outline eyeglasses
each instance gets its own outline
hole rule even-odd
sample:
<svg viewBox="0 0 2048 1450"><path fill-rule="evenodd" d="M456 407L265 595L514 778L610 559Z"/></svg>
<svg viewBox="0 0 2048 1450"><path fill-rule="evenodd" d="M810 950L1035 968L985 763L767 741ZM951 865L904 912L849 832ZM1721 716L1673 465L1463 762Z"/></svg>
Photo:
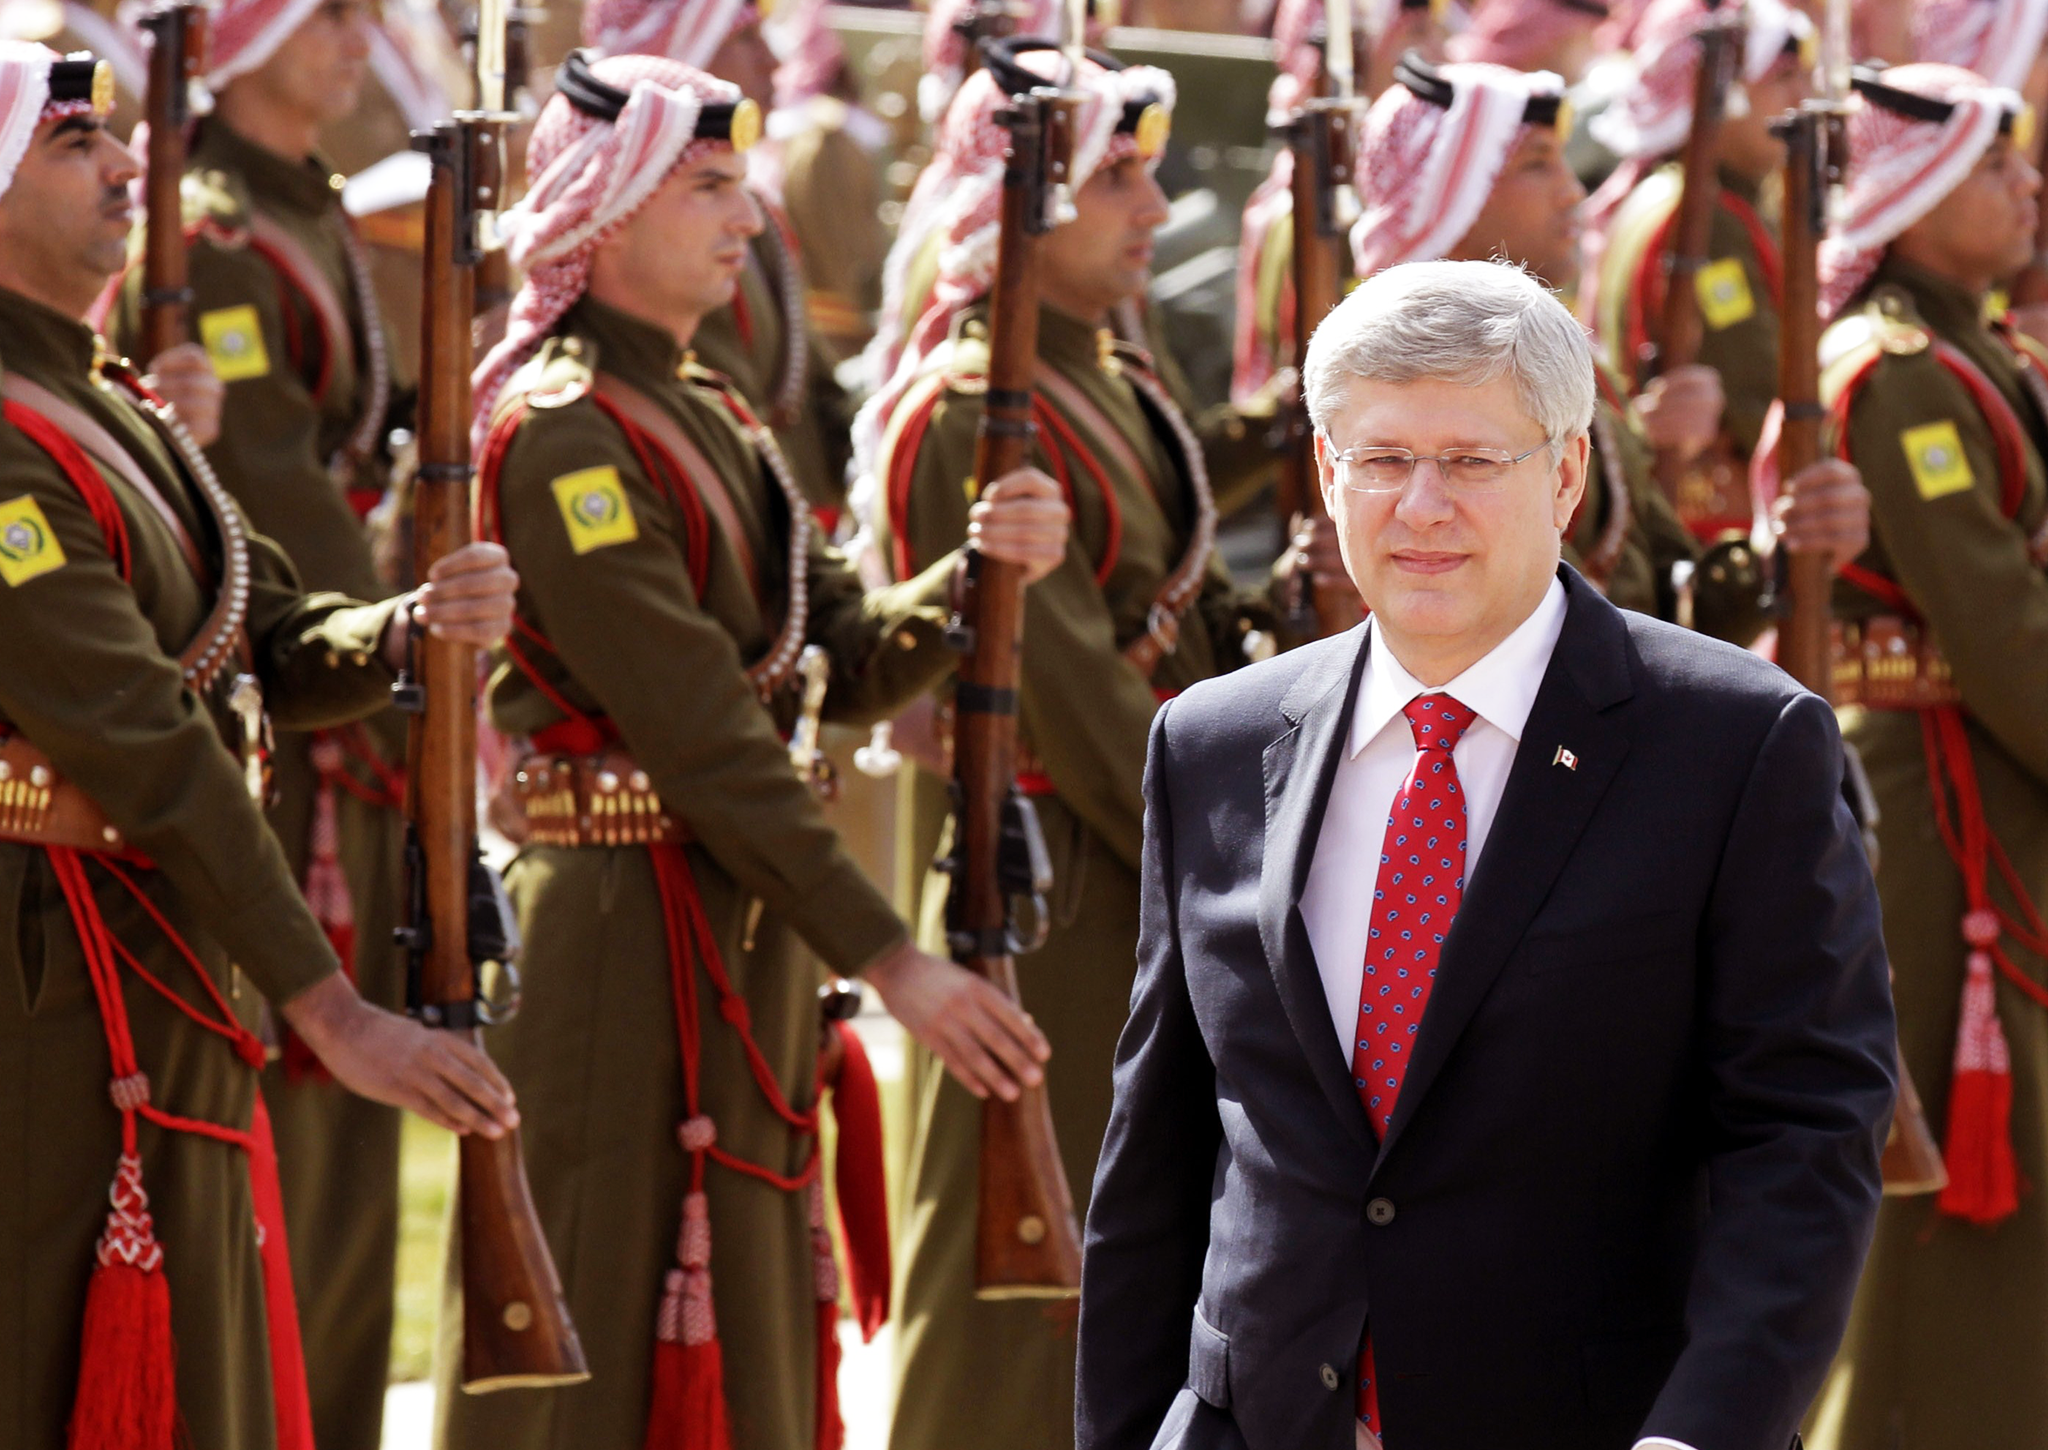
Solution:
<svg viewBox="0 0 2048 1450"><path fill-rule="evenodd" d="M1476 447L1458 448L1441 455L1419 455L1405 448L1379 445L1362 445L1332 453L1331 460L1340 486L1364 494L1390 494L1404 491L1418 462L1435 462L1447 487L1458 494L1479 495L1497 492L1504 487L1512 468L1554 444L1548 438L1525 452L1511 455L1504 450Z"/></svg>

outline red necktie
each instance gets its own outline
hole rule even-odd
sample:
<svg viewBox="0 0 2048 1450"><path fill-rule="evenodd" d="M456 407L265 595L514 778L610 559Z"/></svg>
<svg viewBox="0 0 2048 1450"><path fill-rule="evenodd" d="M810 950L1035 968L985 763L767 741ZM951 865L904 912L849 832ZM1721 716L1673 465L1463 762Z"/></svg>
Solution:
<svg viewBox="0 0 2048 1450"><path fill-rule="evenodd" d="M1466 869L1467 811L1452 752L1477 714L1446 694L1420 695L1403 709L1418 749L1413 765L1391 804L1376 880L1352 1059L1354 1082L1377 1134L1383 1137L1393 1112L1435 977L1442 946L1460 904ZM1359 1415L1376 1434L1381 1432L1370 1338L1360 1357Z"/></svg>

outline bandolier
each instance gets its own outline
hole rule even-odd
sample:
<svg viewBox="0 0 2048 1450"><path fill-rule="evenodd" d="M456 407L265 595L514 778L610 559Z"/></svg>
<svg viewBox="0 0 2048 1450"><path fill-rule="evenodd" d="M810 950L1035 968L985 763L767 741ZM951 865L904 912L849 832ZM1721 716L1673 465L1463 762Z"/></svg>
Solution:
<svg viewBox="0 0 2048 1450"><path fill-rule="evenodd" d="M370 522L390 478L387 432L409 418L412 395L395 362L363 246L341 204L341 178L324 157L290 158L248 139L217 112L194 125L184 189L193 325L226 389L222 434L207 452L222 481L258 530L280 543L309 587L374 598L397 581L377 566ZM397 1237L398 1113L338 1090L288 1030L280 1028L282 1059L266 1076L265 1090L275 1121L322 1450L376 1450L389 1360ZM274 756L270 819L310 903L363 995L388 1009L404 1005L403 959L392 943L400 905L404 721L389 709L345 729L283 735ZM263 81L251 77L308 22L311 5L235 0L213 21L207 84L222 94ZM141 273L134 269L120 299L114 334L125 341L139 336Z"/></svg>
<svg viewBox="0 0 2048 1450"><path fill-rule="evenodd" d="M1923 1450L2014 1450L2037 1443L2048 1402L2048 1208L2026 1185L2048 1182L2048 941L2037 906L2048 894L2048 457L2048 377L2032 347L1984 319L1984 290L1900 257L1893 240L1945 206L1961 186L2033 190L2019 97L1951 66L1915 65L1856 81L1862 98L1850 121L1851 169L1841 227L1822 252L1823 309L1840 315L1823 340L1823 388L1838 450L1858 466L1872 498L1873 545L1838 581L1835 694L1877 800L1878 875L1904 1058L1943 1137L1950 1183L1938 1197L1887 1198L1845 1341L1808 1438L1820 1450L1902 1442ZM2016 258L2029 246L2015 227Z"/></svg>
<svg viewBox="0 0 2048 1450"><path fill-rule="evenodd" d="M1110 1067L1134 975L1145 739L1159 701L1273 647L1274 610L1231 586L1213 551L1215 512L1201 446L1143 352L1053 306L1039 306L1034 464L1062 484L1075 517L1066 561L1025 597L1018 787L1035 798L1055 877L1046 944L1017 963L1022 999L1054 1046L1049 1098L1067 1181L1082 1214L1110 1107ZM898 1221L898 1337L891 1450L1059 1444L1072 1436L1074 1347L1072 1305L975 1299L973 1275L981 1116L977 1104L922 1053L912 1053L912 1129ZM876 541L898 577L910 578L961 544L988 368L987 278L941 268L895 381L876 406ZM1001 176L1001 130L988 119L1009 94L992 73L971 75L952 104L937 167L946 175L945 199L930 216L948 257L986 256L969 237L994 221L989 201ZM1075 189L1120 163L1155 162L1164 136L1135 134L1172 103L1171 77L1142 67L1113 72L1086 61L1077 84L1088 96L1076 134L1099 138L1075 165ZM910 835L925 865L946 851L948 788L936 774L918 773ZM925 941L942 950L948 878L935 872L925 879L919 922ZM1112 106L1119 116L1112 134L1101 113Z"/></svg>

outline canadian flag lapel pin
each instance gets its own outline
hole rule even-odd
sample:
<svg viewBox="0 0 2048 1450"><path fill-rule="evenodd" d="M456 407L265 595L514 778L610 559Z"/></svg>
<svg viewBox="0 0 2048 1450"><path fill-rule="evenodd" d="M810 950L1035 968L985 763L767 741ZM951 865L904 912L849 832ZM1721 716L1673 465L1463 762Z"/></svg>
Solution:
<svg viewBox="0 0 2048 1450"><path fill-rule="evenodd" d="M1552 765L1561 765L1570 770L1576 771L1578 763L1578 757L1569 749L1559 744L1553 759Z"/></svg>

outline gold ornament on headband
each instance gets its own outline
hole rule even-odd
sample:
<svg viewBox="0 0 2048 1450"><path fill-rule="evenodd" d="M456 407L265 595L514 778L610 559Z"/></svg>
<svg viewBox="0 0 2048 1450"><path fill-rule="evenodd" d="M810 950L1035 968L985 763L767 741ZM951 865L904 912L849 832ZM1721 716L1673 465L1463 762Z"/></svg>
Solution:
<svg viewBox="0 0 2048 1450"><path fill-rule="evenodd" d="M2015 149L2031 157L2034 151L2037 128L2037 118L2035 110L2031 104L2023 103L2013 116L2010 132L2011 143Z"/></svg>
<svg viewBox="0 0 2048 1450"><path fill-rule="evenodd" d="M761 136L763 127L760 106L750 98L743 98L734 105L729 126L729 137L732 148L735 152L745 152L755 145Z"/></svg>
<svg viewBox="0 0 2048 1450"><path fill-rule="evenodd" d="M1569 96L1562 96L1559 100L1553 126L1555 134L1561 139L1568 139L1572 136L1575 117L1573 104Z"/></svg>
<svg viewBox="0 0 2048 1450"><path fill-rule="evenodd" d="M1440 25L1444 23L1449 13L1450 0L1429 0L1428 8L1431 16L1432 22Z"/></svg>
<svg viewBox="0 0 2048 1450"><path fill-rule="evenodd" d="M1171 117L1165 106L1156 101L1147 105L1140 114L1133 130L1133 139L1139 155L1148 161L1163 153L1171 131Z"/></svg>
<svg viewBox="0 0 2048 1450"><path fill-rule="evenodd" d="M102 58L96 61L92 75L89 99L94 116L104 118L113 112L116 99L116 82L113 68L109 60Z"/></svg>
<svg viewBox="0 0 2048 1450"><path fill-rule="evenodd" d="M1820 36L1818 31L1811 29L1797 38L1797 56L1802 69L1808 71L1816 70L1820 62Z"/></svg>

